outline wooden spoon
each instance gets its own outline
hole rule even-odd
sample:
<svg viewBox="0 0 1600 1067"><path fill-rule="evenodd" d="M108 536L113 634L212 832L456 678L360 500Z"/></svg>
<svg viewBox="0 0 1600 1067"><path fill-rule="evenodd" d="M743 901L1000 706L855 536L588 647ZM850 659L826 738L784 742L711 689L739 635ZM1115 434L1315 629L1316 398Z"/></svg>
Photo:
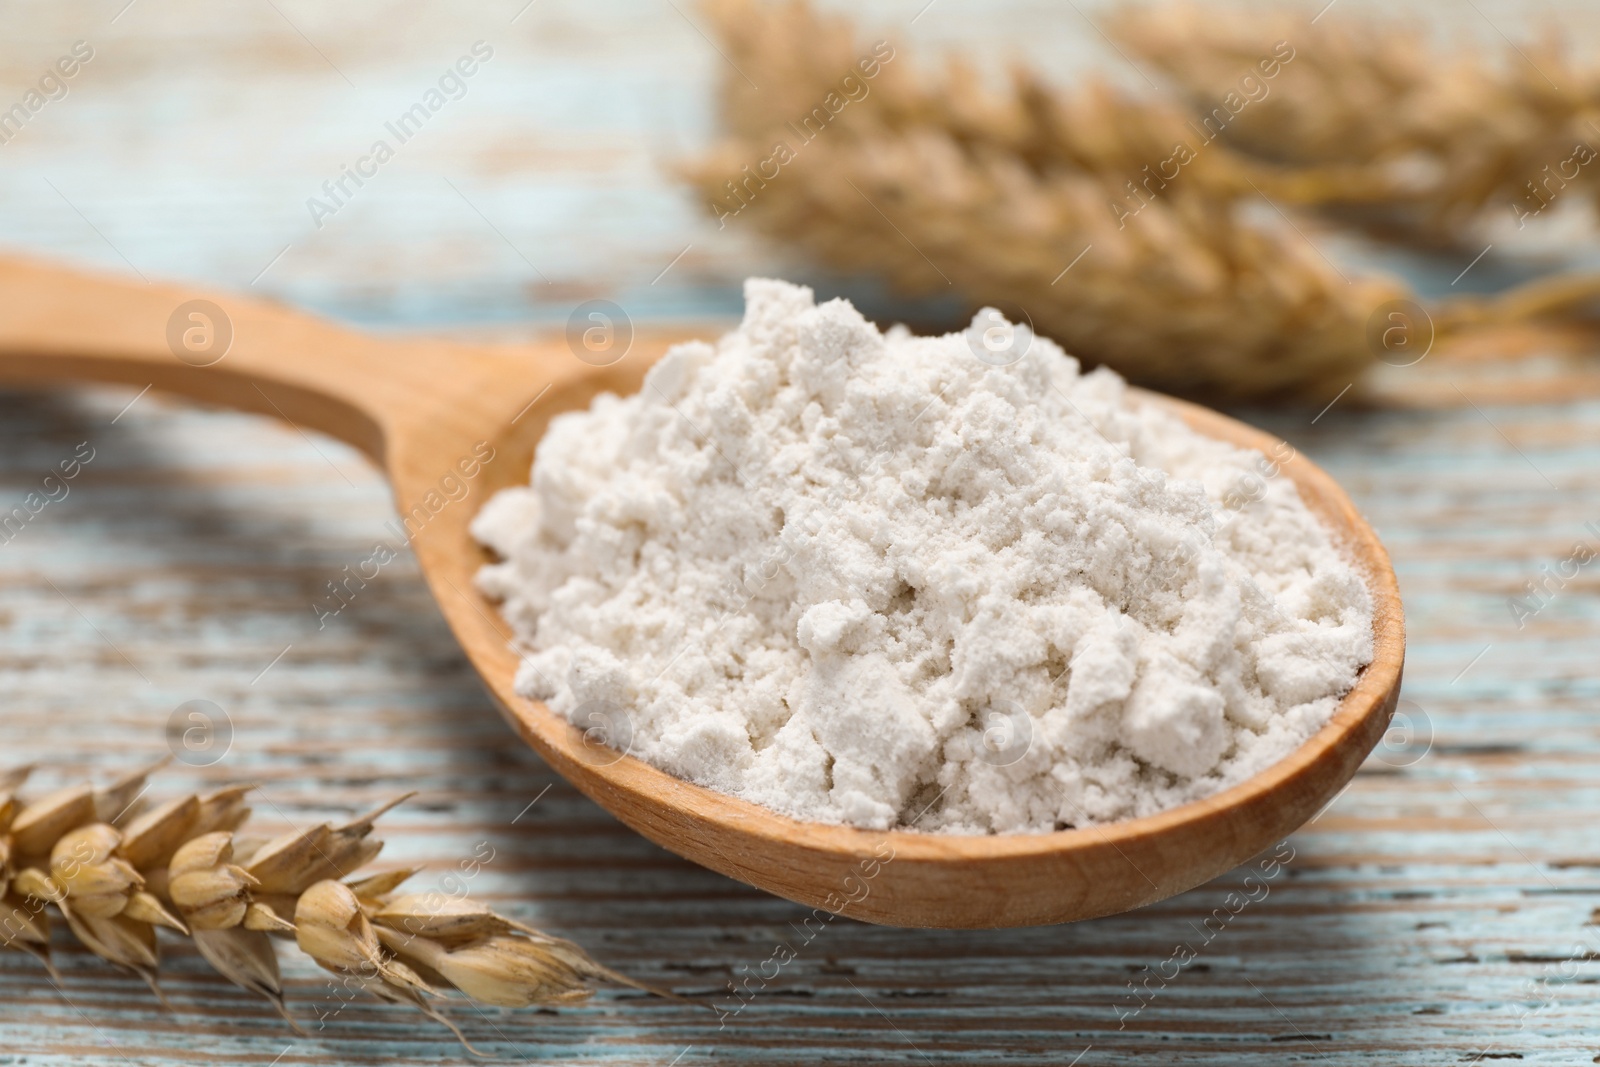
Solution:
<svg viewBox="0 0 1600 1067"><path fill-rule="evenodd" d="M487 557L467 532L474 511L502 486L526 484L534 446L554 414L584 406L603 389L629 394L672 337L640 335L616 364L591 367L564 339L522 349L365 335L259 300L97 278L38 262L0 259L0 382L103 381L155 388L276 417L349 441L387 472L423 572L450 626L503 712L533 748L575 786L630 827L681 856L791 900L864 920L895 925L979 928L1051 923L1124 912L1192 888L1247 860L1299 827L1338 793L1385 731L1399 691L1404 645L1402 609L1389 559L1372 531L1331 477L1298 456L1282 466L1305 500L1361 563L1375 602L1375 657L1327 726L1285 760L1219 795L1157 815L1107 826L1037 835L953 836L871 831L801 822L678 779L601 744L512 688L519 657L495 606L474 591L473 575ZM1276 439L1202 407L1142 392L1142 400L1172 409L1203 434L1270 453ZM619 331L610 354L626 347Z"/></svg>

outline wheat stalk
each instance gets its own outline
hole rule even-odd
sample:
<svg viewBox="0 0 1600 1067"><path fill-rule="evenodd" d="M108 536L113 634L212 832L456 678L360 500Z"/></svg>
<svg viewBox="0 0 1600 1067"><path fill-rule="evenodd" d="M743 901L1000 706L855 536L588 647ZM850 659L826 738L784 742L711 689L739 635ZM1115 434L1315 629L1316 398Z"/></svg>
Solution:
<svg viewBox="0 0 1600 1067"><path fill-rule="evenodd" d="M371 837L375 820L407 797L398 798L339 826L325 824L267 839L252 839L237 833L251 813L245 802L251 786L237 786L145 806L145 780L159 765L127 775L106 787L74 786L25 803L18 796L31 768L0 773L0 944L35 956L58 980L50 955L51 912L58 914L81 943L97 955L144 978L160 999L158 927L188 936L210 964L230 981L267 999L299 1033L284 1003L273 937L293 938L299 949L355 990L414 1006L450 1028L468 1049L477 1052L433 1002L450 988L481 1004L509 1007L560 1005L586 999L602 980L648 989L594 962L582 949L460 898L398 892L416 868L350 878L378 855L383 843Z"/></svg>
<svg viewBox="0 0 1600 1067"><path fill-rule="evenodd" d="M1426 26L1396 18L1349 18L1337 12L1310 28L1299 11L1228 9L1183 2L1156 7L1128 6L1110 12L1105 28L1130 51L1172 79L1195 114L1206 114L1281 40L1296 53L1260 99L1252 101L1226 133L1230 147L1288 169L1276 186L1280 196L1339 210L1340 217L1404 236L1449 243L1486 210L1508 211L1520 224L1560 194L1593 197L1600 193L1600 168L1589 153L1600 152L1600 69L1578 67L1564 54L1557 35L1496 57L1463 43L1446 52L1429 47ZM1579 144L1587 147L1587 163L1572 159Z"/></svg>
<svg viewBox="0 0 1600 1067"><path fill-rule="evenodd" d="M1265 172L1218 144L1203 147L1174 180L1131 189L1149 178L1147 167L1169 156L1183 116L1096 83L1067 94L1020 68L1006 87L990 88L957 60L938 78L917 69L902 47L815 138L799 143L794 125L817 108L867 52L845 20L817 13L804 3L772 5L746 0L712 0L707 11L733 64L759 77L759 92L731 72L724 85L725 142L685 171L719 215L735 214L842 271L879 273L913 295L958 292L973 304L1020 305L1037 329L1091 362L1104 362L1137 380L1172 390L1231 398L1337 392L1372 362L1365 326L1375 307L1409 294L1399 281L1342 274L1290 226L1245 222L1241 198L1260 199ZM770 181L750 168L773 155L774 142L786 143L794 155Z"/></svg>

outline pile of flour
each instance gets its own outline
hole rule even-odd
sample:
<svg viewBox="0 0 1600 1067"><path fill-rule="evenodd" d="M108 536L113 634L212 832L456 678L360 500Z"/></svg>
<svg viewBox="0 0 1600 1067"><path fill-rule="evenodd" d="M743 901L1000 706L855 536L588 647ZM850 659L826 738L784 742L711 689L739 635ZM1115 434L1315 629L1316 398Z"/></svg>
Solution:
<svg viewBox="0 0 1600 1067"><path fill-rule="evenodd" d="M997 354L981 342L1001 319L986 311L966 334L916 338L900 327L883 334L842 300L816 305L810 289L770 280L748 281L744 323L717 344L679 344L651 370L638 396L600 396L589 410L558 416L539 446L529 487L500 492L474 520L473 535L504 559L479 573L480 588L498 602L526 651L517 689L664 771L805 820L958 833L1040 832L1146 815L1217 792L1280 759L1321 727L1372 655L1370 593L1285 477L1273 477L1262 456L1199 436L1170 415L1130 403L1122 379L1102 369L1085 375L1057 346L1019 327Z"/></svg>

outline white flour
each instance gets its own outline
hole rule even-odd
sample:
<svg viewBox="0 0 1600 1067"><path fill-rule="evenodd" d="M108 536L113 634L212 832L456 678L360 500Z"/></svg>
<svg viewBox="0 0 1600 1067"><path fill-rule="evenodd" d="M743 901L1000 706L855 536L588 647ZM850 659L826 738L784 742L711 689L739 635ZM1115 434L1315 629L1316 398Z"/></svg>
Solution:
<svg viewBox="0 0 1600 1067"><path fill-rule="evenodd" d="M997 316L945 338L879 332L843 300L816 306L809 288L752 279L743 325L716 344L680 344L650 371L641 394L556 418L539 447L530 486L499 493L474 521L473 534L506 561L481 570L480 588L498 600L528 654L516 686L614 745L676 775L806 820L963 833L1037 832L1146 815L1216 792L1276 762L1322 726L1371 655L1372 604L1360 576L1267 458L1198 436L1170 415L1129 406L1123 381L1105 370L1086 374L1055 345L1017 330L1007 350Z"/></svg>

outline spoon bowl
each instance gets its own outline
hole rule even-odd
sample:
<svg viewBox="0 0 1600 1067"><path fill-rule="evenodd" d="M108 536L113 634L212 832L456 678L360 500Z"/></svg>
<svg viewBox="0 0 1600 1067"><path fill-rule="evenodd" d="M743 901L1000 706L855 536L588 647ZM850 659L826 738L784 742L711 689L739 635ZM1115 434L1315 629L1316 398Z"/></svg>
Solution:
<svg viewBox="0 0 1600 1067"><path fill-rule="evenodd" d="M495 702L526 742L578 789L643 836L701 865L801 904L862 920L900 926L979 928L1059 923L1127 911L1200 885L1268 848L1310 819L1342 789L1386 730L1399 692L1405 624L1387 552L1331 477L1296 453L1281 469L1363 572L1374 601L1374 657L1324 728L1280 762L1222 793L1153 816L1097 827L1034 835L959 836L870 830L803 822L681 780L606 745L603 730L586 733L513 689L519 656L497 608L474 589L473 574L489 558L470 536L469 521L495 490L526 483L535 446L554 415L584 407L601 391L636 392L650 363L689 331L639 334L623 352L577 354L562 338L534 346L496 346L362 334L265 301L95 277L40 262L0 258L0 383L103 381L150 387L276 417L341 438L363 451L388 474L402 522L434 598ZM1277 439L1205 408L1137 390L1138 401L1166 407L1204 435L1270 453Z"/></svg>

